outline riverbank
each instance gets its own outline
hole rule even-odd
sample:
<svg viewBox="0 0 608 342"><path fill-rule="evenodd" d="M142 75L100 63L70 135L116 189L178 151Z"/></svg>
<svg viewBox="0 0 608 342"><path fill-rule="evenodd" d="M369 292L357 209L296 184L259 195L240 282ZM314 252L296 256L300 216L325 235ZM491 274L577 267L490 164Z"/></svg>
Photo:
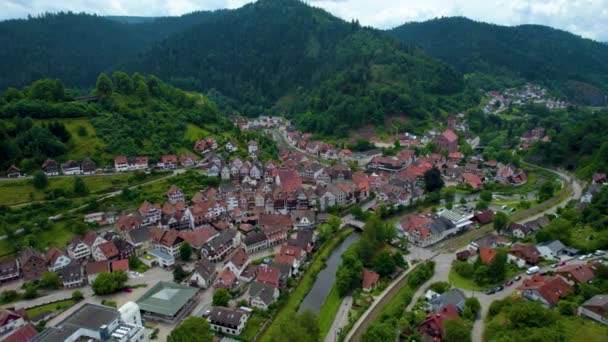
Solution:
<svg viewBox="0 0 608 342"><path fill-rule="evenodd" d="M274 319L269 325L267 329L262 333L259 339L260 342L268 341L279 332L281 322L291 315L296 313L300 305L313 286L317 276L326 266L326 261L336 247L345 240L347 236L354 232L354 229L350 228L341 231L333 238L322 245L316 254L313 262L303 276L299 284L291 294L285 304L279 310Z"/></svg>

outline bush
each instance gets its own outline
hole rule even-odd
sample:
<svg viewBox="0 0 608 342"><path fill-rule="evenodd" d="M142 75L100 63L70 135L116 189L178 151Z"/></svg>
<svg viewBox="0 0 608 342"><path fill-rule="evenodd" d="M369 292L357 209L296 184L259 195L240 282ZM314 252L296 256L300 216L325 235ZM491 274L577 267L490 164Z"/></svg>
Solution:
<svg viewBox="0 0 608 342"><path fill-rule="evenodd" d="M73 292L71 298L76 301L79 301L83 299L84 297L82 292L78 290L77 290Z"/></svg>
<svg viewBox="0 0 608 342"><path fill-rule="evenodd" d="M416 288L421 285L429 279L431 278L434 272L434 261L428 261L423 264L417 269L412 272L408 277L408 285L412 288Z"/></svg>
<svg viewBox="0 0 608 342"><path fill-rule="evenodd" d="M127 274L123 271L108 273L110 272L103 272L99 274L93 283L92 287L95 294L98 295L104 295L114 293L119 291L123 289L128 279Z"/></svg>
<svg viewBox="0 0 608 342"><path fill-rule="evenodd" d="M451 286L451 284L447 282L444 282L441 281L437 282L431 283L428 289L433 291L439 294L441 294L450 290Z"/></svg>
<svg viewBox="0 0 608 342"><path fill-rule="evenodd" d="M19 294L17 291L13 290L6 290L1 292L0 295L0 302L3 303L9 303L14 301L18 299L19 298Z"/></svg>
<svg viewBox="0 0 608 342"><path fill-rule="evenodd" d="M475 272L474 266L470 263L465 261L457 261L453 264L453 268L456 273L462 277L468 279L472 278Z"/></svg>
<svg viewBox="0 0 608 342"><path fill-rule="evenodd" d="M463 312L463 317L467 319L472 321L476 319L478 314L481 307L479 300L475 297L470 297L465 300L465 306Z"/></svg>
<svg viewBox="0 0 608 342"><path fill-rule="evenodd" d="M34 173L33 178L33 186L37 189L43 189L47 187L48 185L48 179L45 173L40 170L39 170Z"/></svg>

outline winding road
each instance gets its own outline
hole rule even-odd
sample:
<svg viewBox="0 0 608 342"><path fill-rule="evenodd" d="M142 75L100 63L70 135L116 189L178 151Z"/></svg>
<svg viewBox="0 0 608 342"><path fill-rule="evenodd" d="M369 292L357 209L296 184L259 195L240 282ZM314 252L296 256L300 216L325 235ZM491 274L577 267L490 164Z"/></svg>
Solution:
<svg viewBox="0 0 608 342"><path fill-rule="evenodd" d="M432 278L420 287L405 310L411 310L418 297L423 295L425 290L430 283L438 281L449 281L449 273L452 263L455 259L454 249L462 247L458 245L450 246L450 239L432 249L441 253L432 255L431 250L415 247L411 247L410 253L407 257L408 259L415 258L426 260L432 259L436 261L435 273ZM563 171L553 170L531 164L525 163L529 166L539 168L554 173L563 181L570 193L563 199L537 213L528 215L534 208L529 211L518 213L515 222L524 223L549 214L555 214L559 208L563 208L570 200L578 200L582 196L583 184ZM373 306L360 317L346 337L345 341L350 342L357 341L380 311L383 305L387 303L405 282L405 273L394 282L381 294L375 299ZM473 296L478 298L481 305L480 316L474 323L472 334L473 342L483 342L484 321L491 303L496 300L500 300L511 296L516 290L518 282L502 291L491 295L487 295L481 292L468 290L464 291L467 296ZM478 237L480 233L486 234L494 229L489 225L457 237L460 242L466 241L464 245ZM348 323L344 318L343 308L341 307L339 315L335 319L331 329L326 338L325 342L330 342L337 330ZM571 259L567 263L576 264L583 262L577 259ZM550 268L546 266L540 270L545 271ZM528 277L523 271L522 278ZM444 248L446 243L450 248Z"/></svg>

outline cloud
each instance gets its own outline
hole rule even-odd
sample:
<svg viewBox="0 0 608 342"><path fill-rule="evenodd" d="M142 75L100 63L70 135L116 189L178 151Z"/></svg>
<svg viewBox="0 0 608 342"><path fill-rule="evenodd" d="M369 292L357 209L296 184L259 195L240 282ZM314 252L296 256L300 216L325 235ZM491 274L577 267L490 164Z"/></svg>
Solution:
<svg viewBox="0 0 608 342"><path fill-rule="evenodd" d="M380 28L390 28L409 21L420 21L445 16L464 16L477 20L504 25L541 24L567 30L582 36L598 40L608 41L608 0L385 0L307 0L311 5L323 8L333 14L346 20L358 19L362 24ZM210 10L222 8L236 8L252 1L246 0L113 0L0 0L0 19L17 18L48 12L68 11L96 13L102 15L170 16L179 15L198 10Z"/></svg>

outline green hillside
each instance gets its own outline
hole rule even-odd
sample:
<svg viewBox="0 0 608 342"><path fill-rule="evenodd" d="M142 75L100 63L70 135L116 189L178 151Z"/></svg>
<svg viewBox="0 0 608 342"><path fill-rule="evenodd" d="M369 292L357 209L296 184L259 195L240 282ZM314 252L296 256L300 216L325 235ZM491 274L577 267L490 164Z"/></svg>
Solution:
<svg viewBox="0 0 608 342"><path fill-rule="evenodd" d="M87 103L74 102L64 90L61 82L45 79L37 81L29 87L19 90L12 88L4 92L0 105L0 136L4 137L0 143L0 170L5 170L14 163L24 171L36 170L46 158L54 158L61 162L71 159L80 160L88 157L101 166L110 164L115 155L148 155L153 163L162 154L192 151L193 142L210 135L217 137L235 135L236 127L225 117L219 113L212 102L199 94L193 95L163 83L156 76L128 75L122 72L115 72L112 79L104 75L100 79L106 79L106 93L100 93L99 101ZM196 131L186 134L190 127L198 127Z"/></svg>
<svg viewBox="0 0 608 342"><path fill-rule="evenodd" d="M564 31L537 25L525 25L510 27L477 22L461 17L453 17L430 20L425 22L407 23L391 30L386 33L407 44L419 46L432 55L456 67L466 73L479 72L492 75L541 82L561 92L573 100L594 105L608 105L608 46Z"/></svg>

